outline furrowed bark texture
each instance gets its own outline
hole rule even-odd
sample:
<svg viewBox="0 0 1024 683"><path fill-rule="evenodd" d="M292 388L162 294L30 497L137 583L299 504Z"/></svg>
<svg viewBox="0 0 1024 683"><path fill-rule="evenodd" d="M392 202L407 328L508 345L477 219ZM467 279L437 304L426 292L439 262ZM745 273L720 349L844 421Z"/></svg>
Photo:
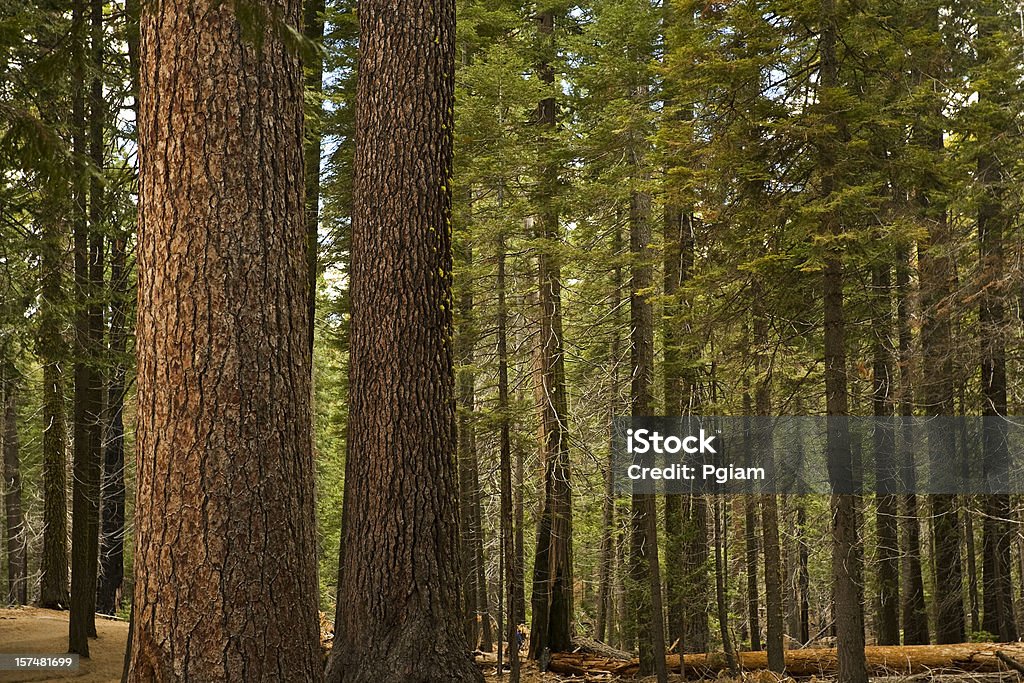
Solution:
<svg viewBox="0 0 1024 683"><path fill-rule="evenodd" d="M140 119L141 177L138 258L138 424L134 620L128 676L129 681L317 681L323 678L319 646L310 400L310 363L307 310L308 277L304 220L302 72L298 56L278 39L284 22L297 27L301 8L298 0L270 0L252 5L264 14L245 37L232 5L208 0L165 0L144 5L141 26Z"/></svg>
<svg viewBox="0 0 1024 683"><path fill-rule="evenodd" d="M352 309L348 441L336 637L328 670L328 681L391 683L483 680L469 657L460 602L459 516L457 495L452 332L452 249L451 196L455 5L453 0L414 0L396 5L382 0L367 0L360 5L360 59L357 96L351 282Z"/></svg>

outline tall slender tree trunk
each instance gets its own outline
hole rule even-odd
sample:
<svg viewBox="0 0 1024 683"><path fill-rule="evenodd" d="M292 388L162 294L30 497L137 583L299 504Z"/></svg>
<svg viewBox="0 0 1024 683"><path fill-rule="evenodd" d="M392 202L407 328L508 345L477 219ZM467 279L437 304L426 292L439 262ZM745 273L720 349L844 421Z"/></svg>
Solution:
<svg viewBox="0 0 1024 683"><path fill-rule="evenodd" d="M302 9L299 0L268 0L256 3L258 36L246 35L233 4L167 0L158 5L142 4L139 127L141 182L139 208L137 357L138 369L137 487L135 530L133 623L128 681L241 680L322 680L323 669L319 646L310 389L302 137L303 84L300 60L269 23L271 17L298 31Z"/></svg>
<svg viewBox="0 0 1024 683"><path fill-rule="evenodd" d="M874 292L872 355L873 359L872 411L875 418L873 441L878 492L876 496L876 518L878 611L876 619L877 641L878 645L898 645L900 640L899 619L899 568L900 552L898 538L898 503L894 478L895 466L895 427L892 394L892 366L889 340L891 333L891 269L887 263L874 266L872 270L872 285Z"/></svg>
<svg viewBox="0 0 1024 683"><path fill-rule="evenodd" d="M3 487L5 515L5 535L7 555L7 573L8 603L12 605L26 605L28 600L27 551L27 535L24 522L23 503L23 492L21 480L21 458L17 419L17 376L9 367L3 374L2 396L3 400L3 437L2 441L3 469Z"/></svg>
<svg viewBox="0 0 1024 683"><path fill-rule="evenodd" d="M106 441L103 453L103 468L101 490L101 520L100 565L96 600L98 613L115 615L121 603L121 590L124 572L125 502L125 432L123 414L126 385L127 321L128 272L126 265L127 236L121 231L112 241L111 262L111 286L110 361L112 372L109 387L109 399Z"/></svg>
<svg viewBox="0 0 1024 683"><path fill-rule="evenodd" d="M632 601L637 623L641 674L655 673L660 683L667 680L665 656L664 615L662 603L656 520L657 508L654 494L633 491L631 504L632 524L630 571L634 595ZM653 313L648 291L652 286L650 197L634 189L631 193L629 211L631 267L630 300L631 412L634 417L652 415L654 368Z"/></svg>
<svg viewBox="0 0 1024 683"><path fill-rule="evenodd" d="M453 370L451 185L453 140L455 0L417 0L397 6L381 0L367 0L359 6L360 61L357 92L351 285L352 308L349 412L337 631L326 678L332 682L482 681L482 675L470 659L460 612L459 512L455 460L455 394Z"/></svg>
<svg viewBox="0 0 1024 683"><path fill-rule="evenodd" d="M998 153L990 148L1002 130L991 130L989 138L979 141L984 147L978 159L977 177L984 187L978 213L979 257L979 324L981 340L980 376L982 389L983 441L983 466L987 480L1005 483L1009 473L1009 456L1007 440L1007 376L1005 339L1007 331L1004 245L1004 236L1013 221L1006 207L1006 175ZM983 516L983 629L998 635L1001 641L1008 642L1018 639L1014 615L1011 553L1012 535L1012 504L1008 495L986 495L981 498ZM979 59L983 64L997 70L995 62L998 58L1001 6L991 0L977 3ZM979 96L981 104L994 104L1002 111L1006 108L1005 77L994 73Z"/></svg>
<svg viewBox="0 0 1024 683"><path fill-rule="evenodd" d="M901 489L906 492L901 496L901 545L903 585L901 610L903 629L903 641L905 645L929 644L930 640L921 559L920 523L917 497L914 492L915 480L913 441L913 395L912 372L913 353L911 325L911 293L909 254L907 249L901 247L896 254L897 318L899 369L900 382L898 392L901 437L899 441L901 450L898 456L902 481Z"/></svg>
<svg viewBox="0 0 1024 683"><path fill-rule="evenodd" d="M612 443L609 439L608 465L604 474L604 497L602 503L602 517L597 616L594 632L598 641L607 641L611 632L610 623L614 618L614 610L612 585L613 581L615 521L615 502ZM621 347L619 309L623 299L623 280L620 262L622 243L622 228L616 224L612 249L616 262L613 272L613 297L609 303L612 333L609 358L611 366L611 385L609 389L609 418L614 418L620 389L619 366Z"/></svg>
<svg viewBox="0 0 1024 683"><path fill-rule="evenodd" d="M72 559L69 631L69 652L89 657L88 637L96 637L95 616L98 554L100 477L102 444L102 379L98 369L100 345L102 341L103 313L100 297L103 280L103 239L100 224L104 214L102 181L96 174L103 164L103 146L104 104L102 95L103 7L101 0L75 0L73 7L73 28L75 77L82 86L73 101L73 149L79 160L75 180L75 220L73 230L75 273L77 300L75 325L76 353L74 388ZM86 128L85 68L87 11L91 32L91 57L97 70L90 82L88 102L88 132ZM97 169L88 182L83 168L88 145L88 155Z"/></svg>
<svg viewBox="0 0 1024 683"><path fill-rule="evenodd" d="M729 631L729 612L727 599L727 577L728 573L727 558L727 521L724 517L725 499L717 496L713 503L714 509L714 542L716 598L717 614L722 648L726 656L730 671L738 672L737 658Z"/></svg>
<svg viewBox="0 0 1024 683"><path fill-rule="evenodd" d="M798 576L799 600L799 634L798 638L801 644L807 645L810 641L809 559L809 549L805 534L805 527L807 523L806 514L806 508L801 501L797 509L797 528L800 535L798 540L799 546L799 563Z"/></svg>
<svg viewBox="0 0 1024 683"><path fill-rule="evenodd" d="M784 654L784 598L777 498L773 495L764 495L760 500L764 562L765 600L767 615L767 634L766 641L769 668L776 673L782 673L785 667ZM768 357L768 321L761 306L757 305L754 310L753 331L754 345L756 350L755 365L758 375L755 391L755 408L757 416L763 421L758 430L758 448L770 482L774 477L774 456L772 435L767 430L771 414L771 367Z"/></svg>
<svg viewBox="0 0 1024 683"><path fill-rule="evenodd" d="M542 155L549 155L542 162L539 196L538 234L541 244L538 255L540 330L541 429L545 472L543 500L538 529L533 581L530 657L538 660L547 648L551 653L571 649L573 603L572 554L572 519L569 445L566 430L567 409L562 328L561 295L561 268L558 254L559 216L553 197L558 180L558 168L546 144L555 133L556 105L553 96L541 100L538 110L538 122L541 129ZM554 12L544 11L537 15L538 30L543 58L538 70L540 81L554 88Z"/></svg>
<svg viewBox="0 0 1024 683"><path fill-rule="evenodd" d="M41 248L41 266L42 276L40 306L39 355L42 368L42 427L43 533L39 603L42 608L65 609L69 603L68 580L66 438L64 378L66 351L62 335L59 308L63 299L63 264L65 220L57 211L67 208L66 197L54 198L56 206L44 221Z"/></svg>
<svg viewBox="0 0 1024 683"><path fill-rule="evenodd" d="M457 395L457 451L459 475L461 534L461 556L463 567L463 605L465 612L467 638L472 647L490 651L492 647L486 611L479 608L486 603L486 585L483 580L482 551L478 554L478 541L483 532L478 523L477 506L480 494L480 483L477 474L477 457L474 420L475 402L475 371L473 366L475 341L472 281L471 275L465 279L459 300L456 340L459 367L456 373ZM472 270L472 248L467 242L456 250L462 268L469 274ZM485 642L481 642L481 636L486 632Z"/></svg>
<svg viewBox="0 0 1024 683"><path fill-rule="evenodd" d="M867 677L864 648L865 644L862 593L862 551L858 537L857 520L858 497L835 490L831 497L832 523L832 574L840 683L866 683ZM846 419L848 412L844 295L844 271L841 247L830 243L824 266L822 289L823 293L826 412L829 420L826 448L830 479L833 483L852 481L854 465ZM832 201L832 193L840 189L837 177L837 150L846 133L840 112L836 111L828 90L840 86L837 50L839 20L834 0L820 0L821 31L819 49L821 62L819 78L826 118L836 129L822 134L823 139L817 151L823 201ZM834 208L823 212L822 236L831 240L842 234L844 227Z"/></svg>
<svg viewBox="0 0 1024 683"><path fill-rule="evenodd" d="M525 517L524 512L525 458L524 450L517 442L514 446L515 466L515 481L513 501L514 515L514 565L513 569L515 613L520 620L518 625L526 623L525 570L524 525ZM517 399L517 403L521 404L521 400Z"/></svg>
<svg viewBox="0 0 1024 683"><path fill-rule="evenodd" d="M504 590L507 607L506 631L508 646L511 683L520 683L520 662L518 636L518 625L526 616L517 612L516 589L523 584L515 558L513 494L511 439L511 418L509 401L508 352L508 314L506 298L506 247L504 231L499 230L497 241L497 319L498 387L498 405L500 424L499 440L501 480L502 565L508 573L507 581L500 588L499 593ZM498 653L500 670L501 648L499 643Z"/></svg>
<svg viewBox="0 0 1024 683"><path fill-rule="evenodd" d="M918 243L922 319L921 330L922 383L921 391L925 414L930 417L953 417L953 369L951 327L952 323L948 300L952 293L954 270L951 252L951 236L939 167L944 162L945 152L943 121L944 96L942 92L945 63L938 8L930 6L922 10L918 30L926 38L913 56L916 83L922 91L919 98L921 105L912 135L912 144L929 157L927 163L922 163L913 189L918 217L926 234ZM931 496L930 522L934 541L936 636L939 643L962 642L966 636L961 563L962 530L958 520L958 506L954 495ZM935 472L955 461L955 435L949 432L949 420L932 420L928 422L927 439L929 459Z"/></svg>
<svg viewBox="0 0 1024 683"><path fill-rule="evenodd" d="M751 651L762 651L760 619L760 592L758 580L759 548L757 528L758 522L757 500L750 495L743 498L745 554L746 597L747 623ZM752 399L750 394L749 378L744 378L744 388L743 399L745 422L743 441L744 463L749 466L753 464L753 439L752 426L750 417L753 413ZM745 325L744 337L749 340L749 327Z"/></svg>

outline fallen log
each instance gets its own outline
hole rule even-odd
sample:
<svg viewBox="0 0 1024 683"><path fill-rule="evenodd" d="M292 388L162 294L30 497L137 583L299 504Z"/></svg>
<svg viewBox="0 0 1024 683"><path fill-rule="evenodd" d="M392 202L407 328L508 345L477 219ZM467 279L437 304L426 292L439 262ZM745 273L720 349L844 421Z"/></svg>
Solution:
<svg viewBox="0 0 1024 683"><path fill-rule="evenodd" d="M1008 670L1007 664L996 654L1001 651L1005 658L1024 657L1024 644L967 643L963 644L915 646L867 646L865 652L869 676L877 676L948 672L996 672ZM635 659L626 663L614 659L579 653L554 653L549 668L558 673L577 675L607 673L623 677L635 677L639 671L639 661ZM785 652L786 674L795 677L823 676L834 675L838 672L836 648L809 648L798 650L789 650ZM684 662L686 676L708 678L728 671L728 661L723 653L685 655ZM744 670L768 669L767 652L738 652L739 667ZM680 655L671 655L665 658L670 671L679 671Z"/></svg>
<svg viewBox="0 0 1024 683"><path fill-rule="evenodd" d="M572 653L553 653L548 664L547 670L557 674L573 676L583 676L599 674L605 674L612 675L617 668L631 664L629 661L625 662L621 659L604 657L582 652L574 652Z"/></svg>
<svg viewBox="0 0 1024 683"><path fill-rule="evenodd" d="M634 654L619 650L597 640L584 636L576 636L572 638L573 653L579 653L592 655L600 658L615 659L623 661L631 661Z"/></svg>

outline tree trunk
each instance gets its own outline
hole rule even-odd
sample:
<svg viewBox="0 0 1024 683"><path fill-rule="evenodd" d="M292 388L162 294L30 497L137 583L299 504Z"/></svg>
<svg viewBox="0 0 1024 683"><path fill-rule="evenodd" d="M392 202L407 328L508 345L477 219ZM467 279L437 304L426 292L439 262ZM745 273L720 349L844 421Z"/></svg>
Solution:
<svg viewBox="0 0 1024 683"><path fill-rule="evenodd" d="M297 30L302 10L298 0L255 2L257 29L237 18L232 4L169 0L142 8L139 135L141 167L138 261L138 417L134 620L128 677L130 681L235 680L322 680L319 644L311 426L307 296L308 286L303 208L303 84L300 60L267 24L271 16Z"/></svg>
<svg viewBox="0 0 1024 683"><path fill-rule="evenodd" d="M42 420L43 538L39 603L42 608L65 609L69 604L68 577L66 445L64 358L66 351L62 335L59 309L63 300L63 263L65 219L58 211L68 209L66 197L53 198L58 207L51 210L44 223L41 247L41 266L42 276L40 306L39 355L42 368Z"/></svg>
<svg viewBox="0 0 1024 683"><path fill-rule="evenodd" d="M800 602L799 615L799 643L806 645L810 640L810 615L809 592L810 585L809 576L809 549L805 534L805 528L807 523L805 506L801 501L797 509L797 527L799 535L798 541L799 545L799 566L798 575Z"/></svg>
<svg viewBox="0 0 1024 683"><path fill-rule="evenodd" d="M770 670L782 674L784 666L784 621L783 586L777 498L773 495L766 495L760 498L764 564L765 600L767 615L767 632L766 643ZM755 409L758 416L767 423L771 414L771 366L768 354L768 321L760 305L755 305L753 327L754 344L756 351L755 361L758 378L755 393ZM764 462L768 481L774 479L774 457L771 434L764 431L766 425L760 425L758 449Z"/></svg>
<svg viewBox="0 0 1024 683"><path fill-rule="evenodd" d="M3 404L3 485L5 516L5 531L7 555L7 574L8 602L12 605L26 605L28 600L27 555L27 538L23 514L20 453L20 446L17 421L17 401L16 374L9 368L4 374L2 390Z"/></svg>
<svg viewBox="0 0 1024 683"><path fill-rule="evenodd" d="M345 491L336 639L328 668L328 681L387 683L427 681L482 681L482 675L469 658L460 612L459 532L452 347L452 260L451 197L455 14L454 0L418 0L397 6L378 0L368 0L360 5L360 64L358 76L352 236L350 386Z"/></svg>
<svg viewBox="0 0 1024 683"><path fill-rule="evenodd" d="M115 615L121 603L121 589L124 575L125 497L124 465L125 461L123 412L125 391L127 341L126 316L128 289L128 274L126 266L126 235L122 232L113 240L111 259L111 294L110 353L113 372L109 387L109 399L107 428L101 490L101 540L99 553L100 563L97 592L97 613Z"/></svg>
<svg viewBox="0 0 1024 683"><path fill-rule="evenodd" d="M833 492L831 499L832 521L832 577L835 602L835 623L838 646L838 670L840 683L867 683L864 651L865 642L861 588L862 580L862 551L858 537L857 520L858 498L853 495ZM829 474L831 483L852 481L854 465L847 430L848 400L846 370L844 287L844 273L841 246L829 244L825 259L822 286L823 296L826 411L829 420L826 445ZM829 202L838 188L836 162L839 141L846 135L842 114L834 109L827 90L839 86L837 49L839 20L834 0L820 0L821 23L819 50L821 55L820 82L826 121L831 121L836 129L822 134L818 160L823 201ZM827 209L822 216L822 236L832 241L842 234L844 227L835 209Z"/></svg>
<svg viewBox="0 0 1024 683"><path fill-rule="evenodd" d="M514 535L515 521L513 507L511 436L511 417L509 403L508 352L507 330L508 326L508 315L506 299L506 247L504 233L499 230L497 241L497 298L498 406L500 425L499 441L501 480L501 518L502 522L501 547L503 569L508 572L507 580L499 589L499 602L501 591L505 591L507 610L506 628L510 670L510 683L520 683L520 664L518 634L518 626L526 616L517 612L516 589L522 582L515 558ZM499 671L502 654L500 644L498 645Z"/></svg>
<svg viewBox="0 0 1024 683"><path fill-rule="evenodd" d="M1007 481L1009 462L1005 417L1007 413L1007 376L1005 339L1008 333L1004 300L1006 296L1003 237L1013 221L1005 205L1007 179L998 152L990 148L1001 131L992 129L988 137L978 142L984 147L979 155L977 174L983 188L978 214L979 258L979 330L981 338L980 376L982 389L983 441L983 468L987 479L1002 482ZM1009 642L1018 639L1014 615L1011 553L1012 533L1012 504L1008 495L987 495L981 497L983 512L983 629L999 636L1000 641ZM977 4L979 56L984 63L999 58L1001 7L989 0ZM997 106L1001 119L994 125L1005 124L1006 90L1005 77L993 73L979 96L980 105Z"/></svg>
<svg viewBox="0 0 1024 683"><path fill-rule="evenodd" d="M486 612L480 610L480 605L486 602L486 585L482 580L482 558L478 553L477 539L483 533L478 524L476 506L481 490L477 473L474 416L475 407L474 334L472 277L466 277L459 298L458 318L456 335L458 367L456 371L457 397L457 457L458 461L460 516L462 523L460 543L463 581L463 602L467 639L473 649L480 647L485 651L491 650L489 625L486 620ZM455 249L464 272L472 272L472 250L468 242ZM486 631L486 642L481 644L481 634Z"/></svg>
<svg viewBox="0 0 1024 683"><path fill-rule="evenodd" d="M558 247L559 219L553 196L558 180L558 168L555 161L549 158L542 162L539 196L538 236L541 242L538 258L540 321L540 364L542 449L545 470L543 502L538 528L533 580L532 617L529 657L539 659L547 648L554 653L571 649L573 609L572 548L572 519L569 445L566 430L567 413L561 307L561 271ZM539 79L550 86L554 83L554 13L546 10L537 16L542 56ZM539 103L538 118L542 137L553 135L556 122L556 111L554 98L546 98Z"/></svg>
<svg viewBox="0 0 1024 683"><path fill-rule="evenodd" d="M877 641L878 645L898 645L900 640L899 621L899 583L898 500L895 494L896 488L892 474L895 461L895 424L892 419L894 403L891 399L891 384L892 366L888 341L891 333L890 268L888 264L879 264L872 268L872 285L874 292L873 333L872 350L873 362L872 409L875 420L873 439L876 473L876 520L878 611L876 619Z"/></svg>
<svg viewBox="0 0 1024 683"><path fill-rule="evenodd" d="M939 86L946 68L937 7L929 7L922 15L918 30L929 38L914 55L916 84L924 92L920 97L921 107L912 136L912 144L929 157L928 162L921 164L914 191L918 217L927 235L919 241L918 252L921 299L921 318L922 394L925 414L930 417L953 416L953 379L951 321L948 300L952 293L954 266L950 251L951 237L940 172L936 170L945 157L943 122L944 98ZM961 562L962 534L955 495L935 495L930 498L932 536L935 542L935 586L936 636L939 643L962 642L966 637ZM934 471L955 460L955 435L950 434L946 421L929 421L927 437L929 459Z"/></svg>
<svg viewBox="0 0 1024 683"><path fill-rule="evenodd" d="M664 621L662 602L656 519L657 510L655 496L634 491L632 495L632 525L630 573L634 595L632 599L636 621L642 674L656 674L659 681L666 681ZM631 192L629 218L631 265L630 302L631 416L644 416L652 414L654 369L653 312L648 293L652 285L650 199L646 194L635 190Z"/></svg>
<svg viewBox="0 0 1024 683"><path fill-rule="evenodd" d="M96 637L95 617L98 553L100 476L102 444L102 381L99 369L99 347L102 341L103 313L100 302L103 279L103 240L100 223L104 214L102 181L94 175L89 183L83 167L76 170L74 193L75 213L73 232L74 245L75 283L78 296L75 325L77 359L74 372L73 495L69 652L89 657L88 637ZM103 64L103 3L99 0L76 0L73 6L73 19L75 78L82 85L73 102L73 147L77 155L85 156L87 143L92 163L101 170L103 161L103 103L100 70L91 79L88 102L89 107L88 142L86 132L85 70L86 54L86 10L90 15L93 68ZM86 207L87 186L89 199Z"/></svg>
<svg viewBox="0 0 1024 683"><path fill-rule="evenodd" d="M911 306L909 254L905 248L900 248L896 257L897 310L900 380L898 394L902 451L898 454L902 481L902 489L908 492L901 496L901 547L903 584L901 609L903 628L903 641L905 645L921 645L930 643L921 561L920 524L917 497L914 493L913 428L911 422L913 411Z"/></svg>
<svg viewBox="0 0 1024 683"><path fill-rule="evenodd" d="M723 511L725 505L724 498L716 497L713 503L714 507L714 526L716 601L722 647L727 659L728 669L731 673L736 673L738 669L737 661L729 631L729 613L727 601L727 558L726 554L727 540L725 536L727 525Z"/></svg>
<svg viewBox="0 0 1024 683"><path fill-rule="evenodd" d="M608 642L611 629L609 623L613 621L614 609L612 598L613 567L614 563L615 502L612 443L609 439L608 465L604 474L604 497L602 503L602 520L598 588L598 603L595 636L598 641ZM609 391L609 418L614 418L619 396L619 357L621 353L620 325L619 310L623 296L622 267L618 265L622 244L622 233L620 225L616 225L613 240L612 250L617 262L613 270L614 297L609 303L612 335L609 357L611 368L611 385ZM668 515L668 500L666 500L666 515Z"/></svg>

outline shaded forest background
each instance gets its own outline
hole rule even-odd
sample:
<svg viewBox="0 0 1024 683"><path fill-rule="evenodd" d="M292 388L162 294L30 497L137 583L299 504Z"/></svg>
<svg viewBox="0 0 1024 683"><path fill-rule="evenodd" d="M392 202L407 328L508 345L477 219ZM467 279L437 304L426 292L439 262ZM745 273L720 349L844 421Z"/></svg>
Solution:
<svg viewBox="0 0 1024 683"><path fill-rule="evenodd" d="M530 655L568 648L574 632L639 652L647 666L661 647L700 651L781 648L866 631L868 641L886 644L1016 639L1024 623L1024 501L1006 496L723 497L613 497L608 472L610 417L625 414L1015 415L1023 402L1024 291L1022 223L1024 13L1019 6L991 0L676 2L613 0L554 6L458 0L454 174L453 178L455 351L463 593L467 637L486 651L494 647L501 610L532 626ZM132 583L136 161L137 2L0 0L0 376L3 390L4 550L0 564L8 602L59 607L94 599L70 584L70 565L98 558L96 608L127 617ZM303 35L290 36L306 60L306 207L314 317L314 418L321 610L332 613L338 573L347 413L348 267L357 30L354 2L308 0ZM500 478L503 446L510 458L503 516ZM241 24L259 20L238 0Z"/></svg>

